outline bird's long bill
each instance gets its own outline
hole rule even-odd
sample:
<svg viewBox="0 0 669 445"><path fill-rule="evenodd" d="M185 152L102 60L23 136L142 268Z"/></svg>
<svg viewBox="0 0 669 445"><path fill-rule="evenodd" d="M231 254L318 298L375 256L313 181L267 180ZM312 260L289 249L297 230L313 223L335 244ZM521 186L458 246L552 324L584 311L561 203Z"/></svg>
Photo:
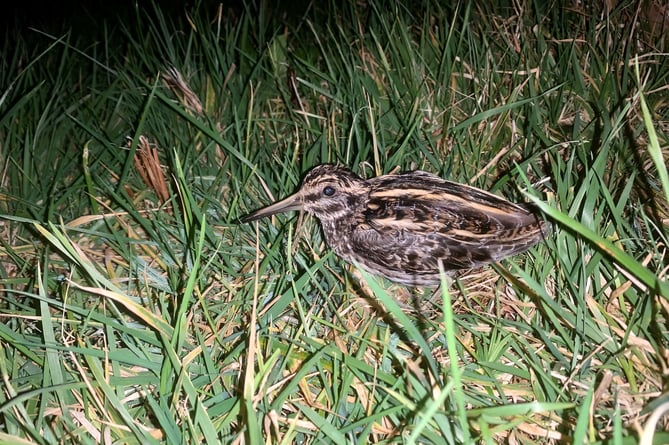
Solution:
<svg viewBox="0 0 669 445"><path fill-rule="evenodd" d="M241 220L244 224L250 222L269 216L279 213L290 211L299 210L303 208L301 197L298 192L280 201L256 211L248 215L244 216Z"/></svg>

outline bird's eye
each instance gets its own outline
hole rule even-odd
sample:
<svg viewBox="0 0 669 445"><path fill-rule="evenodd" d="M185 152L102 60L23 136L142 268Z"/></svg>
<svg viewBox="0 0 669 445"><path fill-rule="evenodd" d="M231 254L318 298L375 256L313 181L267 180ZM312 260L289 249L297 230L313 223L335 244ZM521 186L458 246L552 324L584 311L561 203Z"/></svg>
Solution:
<svg viewBox="0 0 669 445"><path fill-rule="evenodd" d="M335 194L335 190L334 188L330 186L326 186L323 190L323 195L324 195L329 197L334 195Z"/></svg>

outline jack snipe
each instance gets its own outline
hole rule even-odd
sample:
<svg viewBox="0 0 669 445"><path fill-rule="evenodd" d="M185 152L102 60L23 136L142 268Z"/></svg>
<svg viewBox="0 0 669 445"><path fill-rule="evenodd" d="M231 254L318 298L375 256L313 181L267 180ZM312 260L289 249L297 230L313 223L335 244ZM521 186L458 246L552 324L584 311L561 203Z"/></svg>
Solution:
<svg viewBox="0 0 669 445"><path fill-rule="evenodd" d="M548 233L549 225L524 206L512 203L500 197L476 188L444 180L437 176L423 171L381 176L365 180L342 166L324 164L314 168L306 175L298 192L276 203L245 216L241 221L249 222L281 212L303 210L320 220L327 243L344 260L357 263L368 272L381 275L393 281L408 285L434 285L440 282L439 261L446 272L480 266L524 251L543 239Z"/></svg>

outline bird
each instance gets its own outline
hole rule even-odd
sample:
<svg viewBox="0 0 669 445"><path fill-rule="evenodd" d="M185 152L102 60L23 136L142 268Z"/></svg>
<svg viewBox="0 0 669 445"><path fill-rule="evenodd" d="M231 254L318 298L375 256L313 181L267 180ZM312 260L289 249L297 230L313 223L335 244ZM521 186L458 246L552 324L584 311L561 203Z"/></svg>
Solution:
<svg viewBox="0 0 669 445"><path fill-rule="evenodd" d="M539 217L527 204L516 204L496 195L474 187L446 180L434 174L419 170L364 179L345 167L337 164L320 164L306 174L298 191L282 200L242 217L241 222L247 223L280 213L299 210L314 216L320 221L327 245L346 262L356 264L369 273L382 276L394 282L409 286L434 286L441 284L440 267L449 276L460 270L477 268L525 251L545 238L550 231L550 223Z"/></svg>

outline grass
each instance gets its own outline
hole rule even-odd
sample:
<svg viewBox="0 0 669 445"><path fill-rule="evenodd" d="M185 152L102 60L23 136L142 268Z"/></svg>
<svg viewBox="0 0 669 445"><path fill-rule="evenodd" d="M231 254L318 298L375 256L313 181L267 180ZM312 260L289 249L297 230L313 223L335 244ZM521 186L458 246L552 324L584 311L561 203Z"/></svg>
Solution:
<svg viewBox="0 0 669 445"><path fill-rule="evenodd" d="M666 36L654 8L623 1L584 9L527 0L518 2L425 2L411 6L380 2L303 3L300 8L269 2L247 2L230 7L199 3L178 11L151 7L120 11L117 18L7 31L0 68L0 230L0 443L396 443L667 443L667 428L667 233L669 186L666 167L667 79ZM517 201L530 200L554 223L553 236L526 254L462 276L439 290L408 290L344 265L326 248L316 221L289 214L241 226L237 218L296 190L305 171L322 162L340 162L367 176L418 168L488 189Z"/></svg>

